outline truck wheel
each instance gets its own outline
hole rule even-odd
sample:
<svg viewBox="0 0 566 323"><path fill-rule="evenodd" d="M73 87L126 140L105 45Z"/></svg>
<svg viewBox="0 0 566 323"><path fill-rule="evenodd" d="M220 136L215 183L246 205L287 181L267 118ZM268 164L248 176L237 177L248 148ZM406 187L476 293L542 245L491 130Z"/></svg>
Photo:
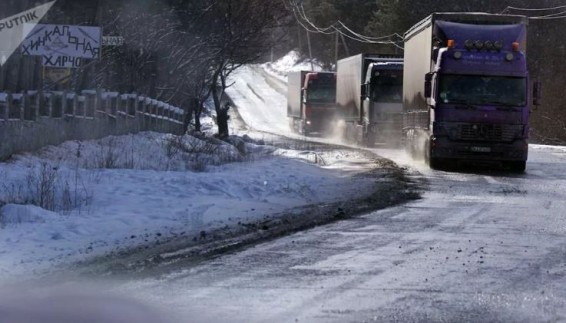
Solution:
<svg viewBox="0 0 566 323"><path fill-rule="evenodd" d="M432 157L432 149L430 144L430 140L428 140L426 144L425 158L425 162L428 164L431 169L438 170L442 168L444 164L444 160L441 158L436 158Z"/></svg>
<svg viewBox="0 0 566 323"><path fill-rule="evenodd" d="M428 161L428 163L431 169L438 170L443 169L444 165L444 160L439 158L432 158L430 157Z"/></svg>
<svg viewBox="0 0 566 323"><path fill-rule="evenodd" d="M306 126L303 122L301 125L301 135L307 136L311 133L310 132L309 129L308 131Z"/></svg>
<svg viewBox="0 0 566 323"><path fill-rule="evenodd" d="M366 133L363 137L363 145L366 147L370 148L374 148L376 139L375 140L375 135L374 135L370 133Z"/></svg>
<svg viewBox="0 0 566 323"><path fill-rule="evenodd" d="M405 136L404 144L406 153L411 157L411 158L416 159L417 156L417 152L415 146L414 140L411 132L414 130L410 130L410 132L408 131Z"/></svg>
<svg viewBox="0 0 566 323"><path fill-rule="evenodd" d="M293 118L288 118L289 125L289 129L294 133L296 133L295 123Z"/></svg>
<svg viewBox="0 0 566 323"><path fill-rule="evenodd" d="M512 162L508 162L508 166L511 171L513 172L520 173L524 173L526 168L526 161L510 161Z"/></svg>
<svg viewBox="0 0 566 323"><path fill-rule="evenodd" d="M305 130L303 122L301 121L302 122L298 122L297 133L301 135L305 135Z"/></svg>

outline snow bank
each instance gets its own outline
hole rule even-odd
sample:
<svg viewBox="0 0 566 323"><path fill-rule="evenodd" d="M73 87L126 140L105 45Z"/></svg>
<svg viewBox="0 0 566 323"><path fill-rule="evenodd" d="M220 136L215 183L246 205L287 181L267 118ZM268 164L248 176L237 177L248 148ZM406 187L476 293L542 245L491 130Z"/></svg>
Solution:
<svg viewBox="0 0 566 323"><path fill-rule="evenodd" d="M287 81L287 75L289 71L295 71L308 70L321 71L323 70L322 66L317 60L313 60L311 65L311 59L305 59L301 60L299 53L296 51L292 51L287 54L281 58L276 61L263 64L262 67L270 74L285 82Z"/></svg>
<svg viewBox="0 0 566 323"><path fill-rule="evenodd" d="M26 223L44 223L48 221L53 221L57 219L58 214L53 212L48 211L36 206L32 205L25 205L7 204L0 208L0 226L8 226L21 224Z"/></svg>
<svg viewBox="0 0 566 323"><path fill-rule="evenodd" d="M0 229L0 281L51 270L59 264L89 259L93 256L120 251L136 246L158 244L164 240L182 236L198 238L202 232L228 227L238 227L297 207L351 198L368 193L375 180L354 175L365 170L359 166L363 156L354 154L329 154L319 156L301 148L279 149L246 136L229 138L234 145L210 139L145 132L136 135L116 136L81 142L73 141L45 148L36 153L17 156L7 163L0 163L0 204L4 204ZM32 205L15 205L12 200L17 199L21 204L35 196L26 195L33 190L29 183L40 183L42 178L54 178L55 196L71 202L70 207L52 212ZM357 167L336 169L336 165L343 166L348 160ZM77 204L73 204L75 191L80 198ZM371 167L369 160L364 169Z"/></svg>

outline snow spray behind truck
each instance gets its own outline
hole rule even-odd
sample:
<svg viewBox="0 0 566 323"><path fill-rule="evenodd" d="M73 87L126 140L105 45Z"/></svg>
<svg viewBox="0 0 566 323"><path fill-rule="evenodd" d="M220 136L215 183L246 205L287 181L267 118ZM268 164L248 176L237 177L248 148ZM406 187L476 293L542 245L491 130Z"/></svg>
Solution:
<svg viewBox="0 0 566 323"><path fill-rule="evenodd" d="M323 72L298 71L294 72L289 72L288 77L287 110L287 114L290 128L299 133L304 134L308 134L314 132L320 133L332 130L332 121L334 120L336 108L335 104L336 92L336 74L332 72Z"/></svg>
<svg viewBox="0 0 566 323"><path fill-rule="evenodd" d="M387 143L400 142L403 116L402 102L403 68L403 60L401 56L373 54L366 53L345 58L337 62L337 102L338 114L345 124L344 139L368 146L373 146L376 142Z"/></svg>
<svg viewBox="0 0 566 323"><path fill-rule="evenodd" d="M403 102L405 114L404 128L407 150L413 155L422 154L433 169L463 161L496 162L507 165L511 170L521 172L525 170L528 151L529 116L531 103L538 104L539 94L538 82L534 83L533 96L530 95L526 56L526 28L528 20L523 16L486 14L482 13L434 13L405 32Z"/></svg>

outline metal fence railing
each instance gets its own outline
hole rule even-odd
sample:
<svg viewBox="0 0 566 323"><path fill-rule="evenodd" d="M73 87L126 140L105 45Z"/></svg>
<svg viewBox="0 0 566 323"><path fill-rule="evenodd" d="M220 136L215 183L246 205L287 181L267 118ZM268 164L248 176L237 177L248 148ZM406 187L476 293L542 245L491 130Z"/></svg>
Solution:
<svg viewBox="0 0 566 323"><path fill-rule="evenodd" d="M79 94L62 91L52 91L48 92L38 91L28 91L23 93L0 93L0 121L35 121L41 118L95 118L98 114L113 117L123 116L128 117L141 117L158 119L162 121L183 124L184 110L157 100L134 94L120 94L116 92L90 91L84 91Z"/></svg>
<svg viewBox="0 0 566 323"><path fill-rule="evenodd" d="M81 140L96 139L111 135L121 135L146 131L153 131L177 134L183 134L184 111L179 108L157 100L134 94L122 94L115 92L99 91L84 91L78 94L63 91L59 92L29 91L22 93L0 93L0 161L8 158L14 154L21 152L37 150L47 145L56 145L69 140Z"/></svg>

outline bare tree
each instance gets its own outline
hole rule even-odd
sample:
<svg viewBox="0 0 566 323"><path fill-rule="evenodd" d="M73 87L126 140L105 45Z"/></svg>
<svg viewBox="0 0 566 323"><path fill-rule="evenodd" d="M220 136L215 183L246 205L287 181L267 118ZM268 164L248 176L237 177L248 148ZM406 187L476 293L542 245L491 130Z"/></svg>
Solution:
<svg viewBox="0 0 566 323"><path fill-rule="evenodd" d="M123 92L134 92L179 106L185 107L187 114L184 125L188 126L194 116L195 127L198 132L203 103L212 96L217 115L219 136L224 137L228 135L228 113L223 107L226 100L225 89L230 86L229 79L231 73L244 64L256 62L279 38L271 35L288 14L283 1L277 0L107 0L58 0L44 23L101 25L105 35L124 37L124 46L102 48L101 60L93 61L74 71L73 89L79 91L85 88L101 88ZM19 59L0 70L1 80L10 79L10 75L20 74L23 62ZM17 84L10 85L15 88L30 88L17 77ZM7 0L11 5L27 3L12 0Z"/></svg>
<svg viewBox="0 0 566 323"><path fill-rule="evenodd" d="M228 137L228 110L225 104L225 90L229 85L228 80L231 74L242 65L256 62L280 37L273 37L272 34L288 16L288 12L283 1L245 0L220 0L211 2L207 12L202 18L209 22L206 26L209 50L214 55L210 57L209 65L212 74L210 86L211 93L217 115L218 133L219 137Z"/></svg>

